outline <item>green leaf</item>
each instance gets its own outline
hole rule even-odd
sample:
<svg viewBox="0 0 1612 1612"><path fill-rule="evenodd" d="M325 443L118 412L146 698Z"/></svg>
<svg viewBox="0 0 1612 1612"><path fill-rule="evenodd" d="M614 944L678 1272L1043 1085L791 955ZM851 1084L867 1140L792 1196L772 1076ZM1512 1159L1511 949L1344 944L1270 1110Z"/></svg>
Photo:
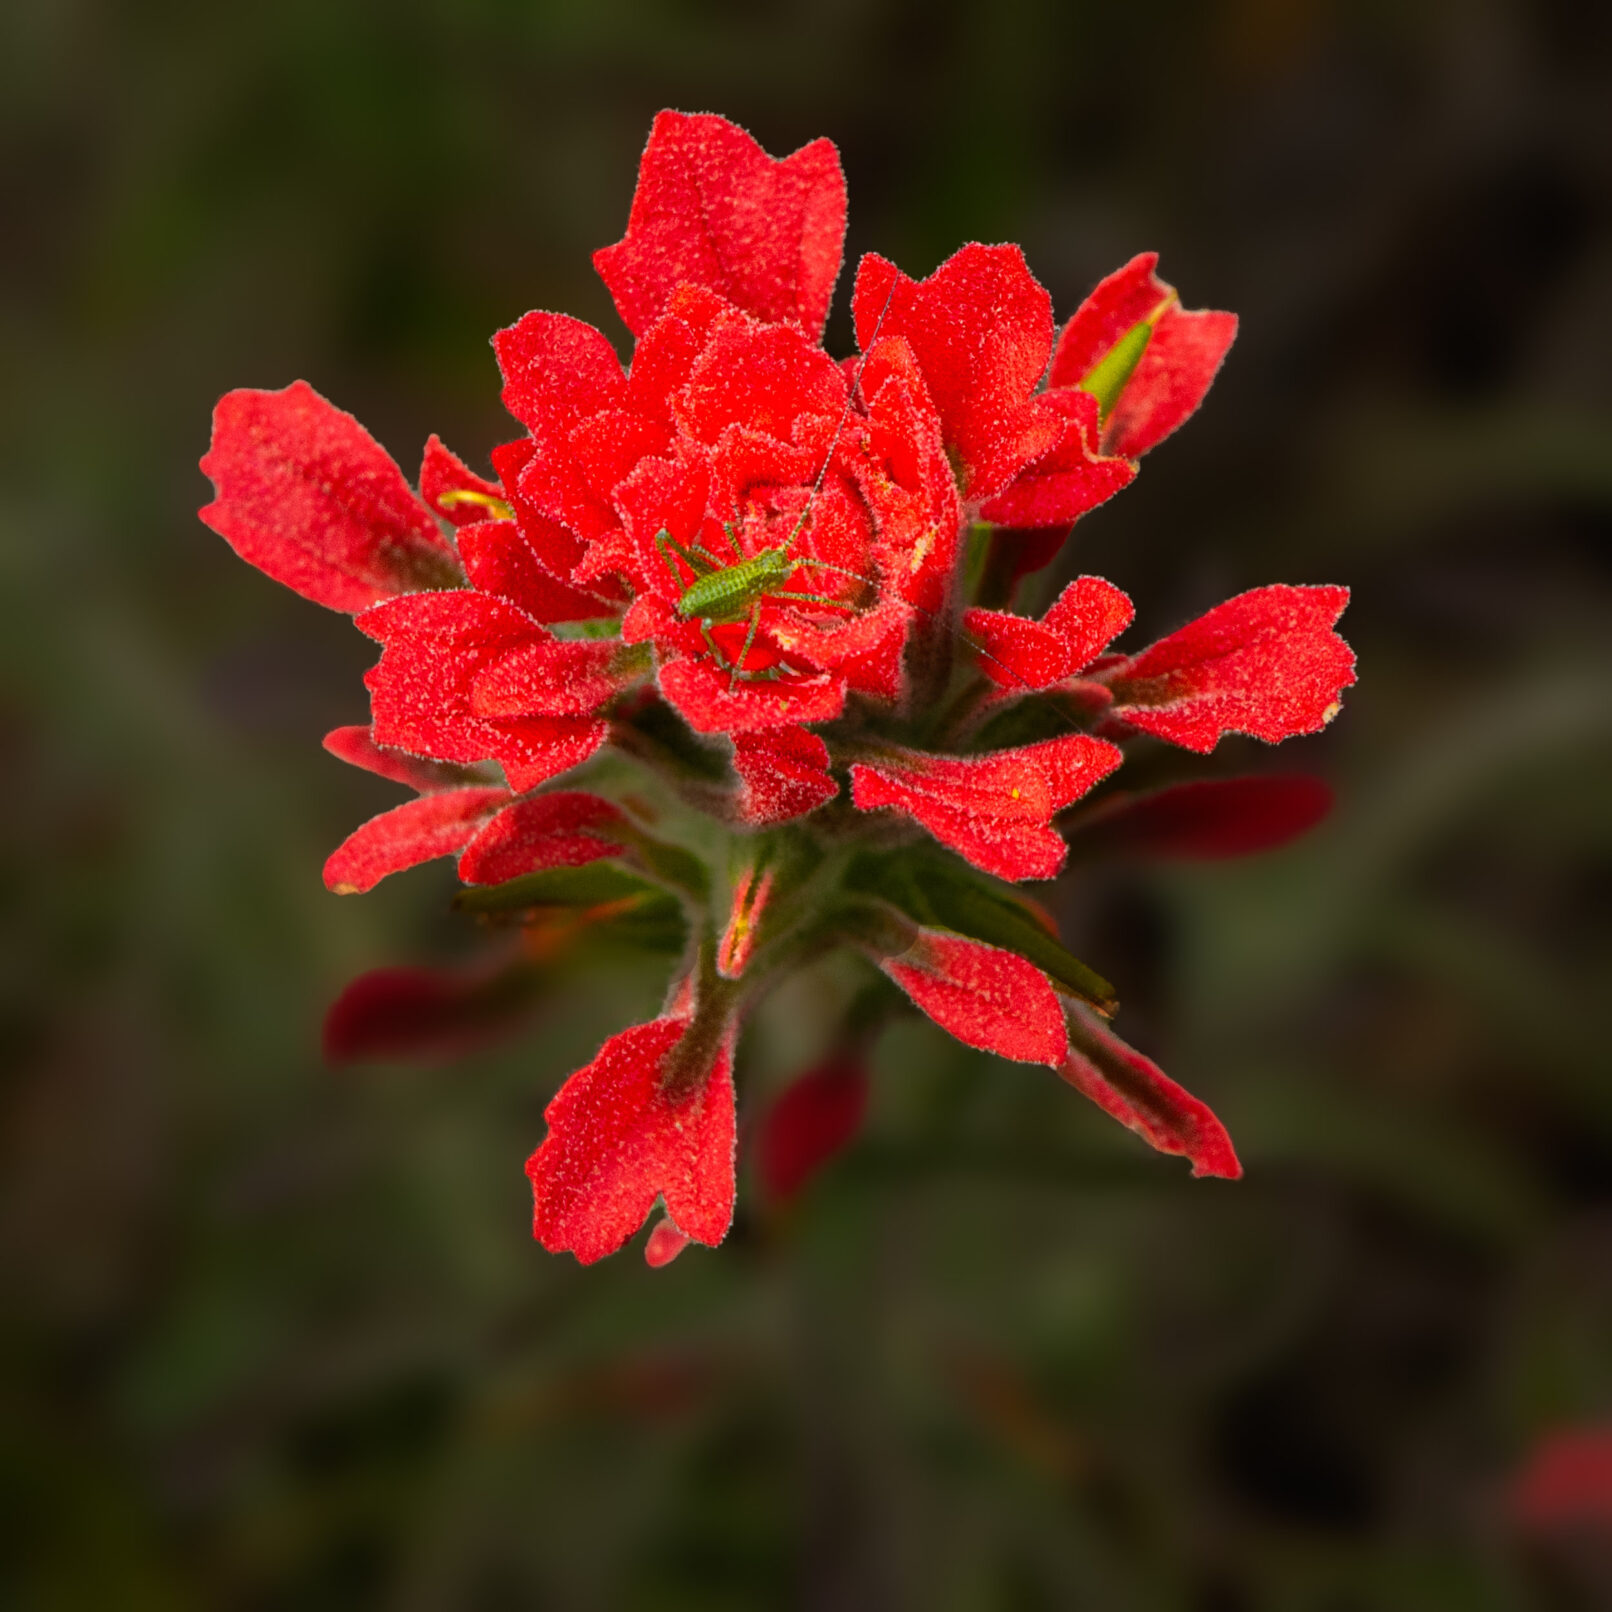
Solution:
<svg viewBox="0 0 1612 1612"><path fill-rule="evenodd" d="M1016 953L1044 971L1057 988L1086 1002L1107 1017L1118 1008L1118 997L1110 984L1069 952L1018 893L959 862L921 847L893 853L862 853L852 860L845 882L851 890L880 896L925 925L942 928Z"/></svg>

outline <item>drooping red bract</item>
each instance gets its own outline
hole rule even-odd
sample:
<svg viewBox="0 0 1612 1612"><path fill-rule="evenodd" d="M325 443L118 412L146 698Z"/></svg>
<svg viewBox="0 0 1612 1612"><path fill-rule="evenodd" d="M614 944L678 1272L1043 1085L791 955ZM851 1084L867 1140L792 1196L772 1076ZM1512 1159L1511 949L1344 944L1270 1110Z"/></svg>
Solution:
<svg viewBox="0 0 1612 1612"><path fill-rule="evenodd" d="M227 394L215 409L212 444L200 467L214 482L216 497L199 514L244 559L308 599L336 610L356 612L393 595L418 589L452 587L462 575L453 549L442 537L432 513L414 495L396 464L353 417L337 409L299 380L279 391L239 390Z"/></svg>
<svg viewBox="0 0 1612 1612"><path fill-rule="evenodd" d="M678 1229L691 1239L716 1247L727 1233L734 1205L735 1116L730 1044L724 1039L708 1067L669 1081L668 1068L690 1022L684 1017L664 1017L611 1036L594 1060L567 1080L545 1110L550 1134L526 1163L534 1195L534 1234L550 1252L569 1250L585 1265L615 1251L643 1224L659 1196Z"/></svg>
<svg viewBox="0 0 1612 1612"><path fill-rule="evenodd" d="M1191 1162L1193 1175L1239 1179L1243 1170L1225 1128L1208 1106L1176 1084L1156 1065L1115 1036L1103 1021L1080 1003L1069 1003L1069 1053L1059 1072L1066 1081L1161 1152L1183 1155Z"/></svg>
<svg viewBox="0 0 1612 1612"><path fill-rule="evenodd" d="M1068 846L1050 824L1054 813L1081 797L1120 763L1122 754L1116 745L1078 733L1027 746L964 758L905 753L855 765L851 770L853 803L863 811L895 806L921 822L932 834L981 869L1007 879L1050 878L1063 866Z"/></svg>
<svg viewBox="0 0 1612 1612"><path fill-rule="evenodd" d="M1058 1065L1069 1051L1063 1011L1057 994L1043 972L1015 953L943 932L925 929L907 952L880 960L880 966L932 1020L967 1045L1017 1061Z"/></svg>

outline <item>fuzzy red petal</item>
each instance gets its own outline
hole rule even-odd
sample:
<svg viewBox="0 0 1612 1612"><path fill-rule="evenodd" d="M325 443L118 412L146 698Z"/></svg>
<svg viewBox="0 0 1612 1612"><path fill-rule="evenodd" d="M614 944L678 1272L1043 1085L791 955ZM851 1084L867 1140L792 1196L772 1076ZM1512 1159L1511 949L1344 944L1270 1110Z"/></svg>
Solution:
<svg viewBox="0 0 1612 1612"><path fill-rule="evenodd" d="M1069 1053L1063 1009L1056 991L1041 970L1015 953L950 934L925 929L909 952L882 960L880 966L924 1013L964 1044L1013 1060L1058 1066Z"/></svg>
<svg viewBox="0 0 1612 1612"><path fill-rule="evenodd" d="M1070 1003L1070 1052L1059 1073L1066 1081L1161 1152L1182 1155L1191 1162L1193 1175L1238 1179L1243 1171L1228 1133L1209 1107L1166 1076L1160 1068L1115 1036L1102 1020L1079 1004Z"/></svg>
<svg viewBox="0 0 1612 1612"><path fill-rule="evenodd" d="M1141 253L1098 285L1062 331L1052 363L1051 384L1055 387L1076 387L1131 328L1152 316L1156 322L1146 350L1115 404L1103 431L1104 452L1135 458L1152 448L1196 411L1214 378L1237 331L1236 315L1214 310L1187 311L1180 308L1172 287L1156 276L1157 253Z"/></svg>
<svg viewBox="0 0 1612 1612"><path fill-rule="evenodd" d="M865 1061L857 1052L840 1050L798 1077L772 1102L760 1124L755 1165L766 1197L779 1204L796 1199L810 1180L850 1142L862 1125L868 1101L869 1077Z"/></svg>
<svg viewBox="0 0 1612 1612"><path fill-rule="evenodd" d="M416 498L396 464L355 418L332 405L301 380L279 391L236 389L221 399L214 412L212 443L200 467L214 482L216 498L198 513L242 558L309 600L353 614L388 597L425 588L452 587L461 580L458 562L429 509Z"/></svg>
<svg viewBox="0 0 1612 1612"><path fill-rule="evenodd" d="M627 382L614 348L599 330L568 315L535 310L493 336L493 345L504 383L502 397L506 408L544 445L564 440L582 419L621 402Z"/></svg>
<svg viewBox="0 0 1612 1612"><path fill-rule="evenodd" d="M705 443L715 443L728 427L735 426L789 444L797 438L797 424L803 416L818 415L832 423L844 407L847 386L844 375L832 358L793 327L734 320L720 325L700 355L680 396L679 416L687 431Z"/></svg>
<svg viewBox="0 0 1612 1612"><path fill-rule="evenodd" d="M814 340L820 339L841 263L847 193L836 150L829 140L817 140L784 159L772 159L748 133L719 116L665 111L657 115L642 160L626 234L620 242L594 253L594 262L628 328L639 336L660 314L683 281L706 287L763 320L795 322Z"/></svg>
<svg viewBox="0 0 1612 1612"><path fill-rule="evenodd" d="M476 474L460 459L445 447L437 435L431 434L426 443L420 472L419 487L421 500L438 515L459 526L487 520L490 512L488 500L504 501L500 485ZM473 498L461 499L454 494L475 494Z"/></svg>
<svg viewBox="0 0 1612 1612"><path fill-rule="evenodd" d="M458 864L459 878L470 884L497 884L543 868L579 865L619 854L622 845L611 831L624 820L621 811L606 799L582 791L559 791L518 800L489 820L466 846Z"/></svg>
<svg viewBox="0 0 1612 1612"><path fill-rule="evenodd" d="M1339 710L1341 692L1355 681L1354 656L1343 639L1331 629L1349 601L1349 590L1342 587L1273 585L1241 594L1100 675L1114 694L1114 714L1139 729L1201 753L1211 751L1223 733L1241 732L1271 743L1323 728Z"/></svg>
<svg viewBox="0 0 1612 1612"><path fill-rule="evenodd" d="M1329 813L1334 794L1325 780L1307 775L1274 775L1189 782L1146 794L1106 802L1078 827L1078 846L1085 857L1117 853L1159 858L1218 859L1257 853L1277 848L1307 832Z"/></svg>
<svg viewBox="0 0 1612 1612"><path fill-rule="evenodd" d="M542 629L507 601L475 592L457 591L406 597L379 605L359 618L359 628L385 645L380 662L365 677L372 696L373 734L376 742L446 761L498 760L515 790L527 790L588 758L604 740L609 730L605 721L583 716L545 715L487 718L476 709L476 682L485 669L527 644L552 642Z"/></svg>
<svg viewBox="0 0 1612 1612"><path fill-rule="evenodd" d="M471 687L471 706L476 715L493 719L531 715L586 716L602 707L637 674L623 667L620 645L607 641L569 640L524 642L492 661L476 674Z"/></svg>
<svg viewBox="0 0 1612 1612"><path fill-rule="evenodd" d="M1122 755L1117 746L1086 735L1073 735L975 757L943 757L915 753L851 767L853 803L863 811L889 806L905 811L978 868L1008 879L1051 878L1062 867L1068 847L1050 823L1054 813L1076 800L1121 763Z"/></svg>
<svg viewBox="0 0 1612 1612"><path fill-rule="evenodd" d="M1135 608L1127 595L1103 578L1084 576L1070 583L1038 622L1005 612L971 609L964 614L964 631L985 654L979 658L980 669L994 682L1006 688L1043 689L1072 676L1087 666L1132 620Z"/></svg>
<svg viewBox="0 0 1612 1612"><path fill-rule="evenodd" d="M830 675L774 680L739 677L736 681L710 658L677 660L662 666L659 679L662 692L697 732L740 734L776 727L831 720L840 715L845 703L844 681Z"/></svg>
<svg viewBox="0 0 1612 1612"><path fill-rule="evenodd" d="M668 1016L611 1036L591 1063L567 1079L545 1111L550 1134L526 1164L534 1195L534 1234L551 1253L570 1249L581 1263L590 1264L618 1249L643 1223L660 1196L680 1232L711 1247L721 1243L731 1221L734 1197L735 1112L729 1046L724 1042L702 1079L669 1087L663 1077L688 1021Z"/></svg>
<svg viewBox="0 0 1612 1612"><path fill-rule="evenodd" d="M838 786L829 771L829 752L823 740L802 726L783 726L735 735L733 764L743 784L736 808L741 819L752 826L772 825L805 815L837 796Z"/></svg>
<svg viewBox="0 0 1612 1612"><path fill-rule="evenodd" d="M1066 388L1049 390L1040 398L1042 408L1060 418L1059 436L1053 447L1030 462L1002 492L988 502L981 511L984 518L1001 525L1029 529L1052 527L1065 528L1132 482L1138 469L1130 458L1099 450L1098 400L1086 392Z"/></svg>
<svg viewBox="0 0 1612 1612"><path fill-rule="evenodd" d="M1033 395L1047 367L1054 332L1050 297L1030 274L1019 247L970 244L959 250L924 281L915 283L884 258L869 253L860 265L852 306L859 347L868 348L877 326L881 335L905 337L916 355L930 395L943 422L947 443L963 466L962 487L968 499L979 503L1002 491L1027 464L1053 448L1062 436L1062 419Z"/></svg>
<svg viewBox="0 0 1612 1612"><path fill-rule="evenodd" d="M337 728L326 734L322 742L326 751L344 762L392 781L402 783L422 794L431 793L485 781L473 768L429 760L376 744L368 725L351 725Z"/></svg>
<svg viewBox="0 0 1612 1612"><path fill-rule="evenodd" d="M460 529L459 550L469 579L478 591L507 599L535 621L543 624L594 619L613 614L616 609L595 595L572 586L545 568L521 528L511 521L484 521Z"/></svg>
<svg viewBox="0 0 1612 1612"><path fill-rule="evenodd" d="M326 861L323 878L328 889L340 894L363 893L387 876L435 858L458 852L472 839L483 822L509 800L509 792L503 788L483 787L441 791L422 796L374 817L354 831Z"/></svg>

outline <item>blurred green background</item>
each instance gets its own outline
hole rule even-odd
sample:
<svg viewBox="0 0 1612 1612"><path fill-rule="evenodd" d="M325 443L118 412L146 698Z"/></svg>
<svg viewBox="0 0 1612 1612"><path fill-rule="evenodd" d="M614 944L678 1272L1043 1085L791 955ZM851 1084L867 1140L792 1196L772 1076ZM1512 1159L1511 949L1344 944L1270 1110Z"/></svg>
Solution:
<svg viewBox="0 0 1612 1612"><path fill-rule="evenodd" d="M1606 1559L1521 1537L1505 1516L1507 1477L1543 1430L1612 1416L1612 1077L1607 1051L1612 873L1612 13L1570 0L1108 0L810 0L768 7L727 0L294 0L258 7L13 0L0 17L0 339L4 966L0 984L0 1602L25 1608L736 1608L1319 1612L1612 1606ZM366 422L411 472L429 430L478 463L508 435L487 336L531 306L569 310L625 337L587 255L621 234L649 119L661 105L727 113L779 155L820 134L839 143L851 188L850 242L924 274L965 239L1018 239L1065 317L1097 277L1150 246L1189 305L1238 309L1243 333L1205 409L1059 562L1109 575L1139 601L1138 644L1244 586L1344 581L1363 678L1334 727L1279 758L1333 778L1341 806L1310 840L1253 863L1083 875L1056 896L1072 943L1121 987L1124 1029L1226 1118L1249 1169L1243 1184L1192 1183L1041 1070L978 1059L913 1023L884 1038L866 1134L788 1216L764 1217L748 1183L729 1245L650 1273L634 1249L588 1272L531 1244L523 1164L560 1076L659 1000L653 970L596 976L546 1005L525 1042L442 1069L323 1067L319 1017L354 972L464 951L445 863L342 900L319 884L326 851L397 792L324 756L319 735L363 716L367 640L244 566L195 520L210 407L224 389L305 379ZM807 989L769 1016L740 1071L742 1108L801 1065L826 1031ZM1256 745L1227 742L1219 770L1260 763ZM844 280L828 341L848 351Z"/></svg>

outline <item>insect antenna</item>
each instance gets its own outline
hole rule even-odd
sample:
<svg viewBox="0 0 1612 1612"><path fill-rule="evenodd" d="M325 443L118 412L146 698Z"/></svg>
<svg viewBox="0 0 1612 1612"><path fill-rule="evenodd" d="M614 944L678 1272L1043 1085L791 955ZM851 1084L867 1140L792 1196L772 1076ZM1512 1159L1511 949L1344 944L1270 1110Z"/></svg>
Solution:
<svg viewBox="0 0 1612 1612"><path fill-rule="evenodd" d="M892 301L898 278L893 276L890 287L875 324L857 365L833 434L816 478L801 513L782 546L787 551L804 526L826 479L828 471L862 380L862 376Z"/></svg>

